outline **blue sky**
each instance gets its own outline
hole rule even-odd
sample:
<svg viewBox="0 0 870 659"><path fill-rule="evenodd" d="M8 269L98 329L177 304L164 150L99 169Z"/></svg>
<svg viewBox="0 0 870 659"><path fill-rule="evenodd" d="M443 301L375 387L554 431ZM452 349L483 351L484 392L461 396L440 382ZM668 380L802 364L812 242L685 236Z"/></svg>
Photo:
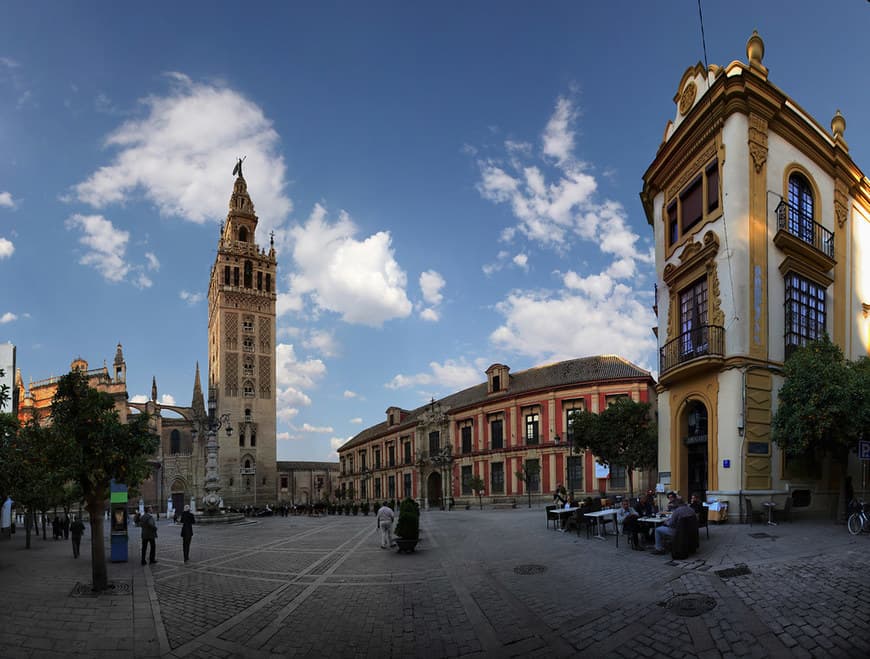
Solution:
<svg viewBox="0 0 870 659"><path fill-rule="evenodd" d="M654 372L652 235L638 199L643 172L656 153L683 70L703 59L696 1L664 2L208 3L5 3L0 31L0 201L0 341L14 342L25 382L63 373L78 355L97 368L124 344L130 396L149 396L152 375L164 400L189 405L196 361L206 367L207 279L232 186L233 160L244 154L246 179L261 222L257 238L263 246L274 228L279 256L279 459L333 460L336 446L383 417L390 404L408 408L483 380L486 366L502 361L515 371L560 359L615 352ZM858 166L870 167L868 2L717 2L703 1L708 60L721 66L745 56L745 43L755 28L765 41L770 78L826 127L838 107L847 119L846 139Z"/></svg>

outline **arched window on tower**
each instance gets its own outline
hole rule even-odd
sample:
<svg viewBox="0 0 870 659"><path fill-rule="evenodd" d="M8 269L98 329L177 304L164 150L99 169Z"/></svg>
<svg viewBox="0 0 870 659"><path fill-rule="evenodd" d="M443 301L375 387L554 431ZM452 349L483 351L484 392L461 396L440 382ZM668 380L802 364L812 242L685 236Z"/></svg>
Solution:
<svg viewBox="0 0 870 659"><path fill-rule="evenodd" d="M265 286L266 292L271 292L271 275L270 273L266 273L266 282Z"/></svg>
<svg viewBox="0 0 870 659"><path fill-rule="evenodd" d="M179 431L175 429L171 431L170 440L170 454L175 455L180 453L180 447L181 439Z"/></svg>
<svg viewBox="0 0 870 659"><path fill-rule="evenodd" d="M247 242L248 238L248 231L246 227L243 226L239 228L238 235L238 240L241 242Z"/></svg>
<svg viewBox="0 0 870 659"><path fill-rule="evenodd" d="M253 284L253 272L252 263L249 259L244 262L244 287L251 288Z"/></svg>
<svg viewBox="0 0 870 659"><path fill-rule="evenodd" d="M224 284L226 285L230 285L231 281L231 271L230 266L226 265L228 266L224 266Z"/></svg>
<svg viewBox="0 0 870 659"><path fill-rule="evenodd" d="M234 266L233 271L233 285L238 287L239 285L239 268Z"/></svg>

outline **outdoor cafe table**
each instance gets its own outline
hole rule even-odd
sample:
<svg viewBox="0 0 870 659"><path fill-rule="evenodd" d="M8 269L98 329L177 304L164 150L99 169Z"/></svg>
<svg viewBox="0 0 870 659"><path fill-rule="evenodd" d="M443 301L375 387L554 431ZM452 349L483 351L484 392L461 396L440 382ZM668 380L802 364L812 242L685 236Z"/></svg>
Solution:
<svg viewBox="0 0 870 659"><path fill-rule="evenodd" d="M562 530L562 520L568 517L576 511L579 510L579 507L570 507L566 508L555 508L548 511L549 519L559 520L559 529Z"/></svg>
<svg viewBox="0 0 870 659"><path fill-rule="evenodd" d="M605 536L602 534L603 524L600 523L601 518L612 515L615 526L617 522L617 509L602 509L602 510L586 513L584 516L595 520L596 524L596 534L592 537L604 540ZM617 547L618 545L618 529L616 533L617 539Z"/></svg>

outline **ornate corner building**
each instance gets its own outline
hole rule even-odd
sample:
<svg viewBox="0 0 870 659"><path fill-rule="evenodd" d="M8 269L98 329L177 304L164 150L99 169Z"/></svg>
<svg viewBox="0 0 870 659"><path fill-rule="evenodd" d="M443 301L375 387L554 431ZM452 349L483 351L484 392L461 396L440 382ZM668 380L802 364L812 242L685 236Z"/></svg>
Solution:
<svg viewBox="0 0 870 659"><path fill-rule="evenodd" d="M684 494L697 491L737 504L741 496L791 493L795 504L826 510L838 494L841 477L836 465L804 464L785 458L771 441L771 423L784 360L794 349L827 333L851 360L870 353L870 257L870 183L849 156L843 116L837 110L827 131L792 99L769 81L762 39L754 32L747 44L747 63L736 61L725 67L694 65L683 74L674 96L675 117L667 123L661 145L643 177L642 203L655 236L657 333L660 353L658 396L660 479Z"/></svg>
<svg viewBox="0 0 870 659"><path fill-rule="evenodd" d="M617 356L599 356L571 360L511 373L508 365L494 364L485 371L486 381L412 410L389 407L384 421L362 431L338 449L340 461L339 491L346 498L365 501L412 497L429 506L444 505L445 501L476 501L470 482L475 476L483 480L486 503L505 503L530 493L534 496L551 495L560 483L580 497L604 491L617 493L629 491L628 477L623 468L604 473L591 453L574 446L572 423L575 413L587 410L596 413L618 398L628 397L637 402L655 403L655 383L650 373ZM638 471L634 476L635 487L645 487L650 478ZM526 467L529 478L527 484L516 475Z"/></svg>

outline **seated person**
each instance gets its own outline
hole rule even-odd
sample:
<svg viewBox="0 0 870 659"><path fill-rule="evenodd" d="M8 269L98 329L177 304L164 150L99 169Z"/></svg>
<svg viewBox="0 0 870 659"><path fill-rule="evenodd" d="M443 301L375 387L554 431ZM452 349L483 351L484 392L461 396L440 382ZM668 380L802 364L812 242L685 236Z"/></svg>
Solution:
<svg viewBox="0 0 870 659"><path fill-rule="evenodd" d="M566 490L562 484L557 484L557 486L553 496L553 503L561 507L566 503Z"/></svg>
<svg viewBox="0 0 870 659"><path fill-rule="evenodd" d="M654 508L654 504L648 495L641 495L635 507L636 510L640 516L649 516L655 514Z"/></svg>
<svg viewBox="0 0 870 659"><path fill-rule="evenodd" d="M672 512L679 504L676 502L681 501L679 497L675 491L671 491L667 493L668 504L666 508L667 512Z"/></svg>
<svg viewBox="0 0 870 659"><path fill-rule="evenodd" d="M675 496L675 507L671 516L666 522L655 529L655 554L662 554L666 553L665 546L665 538L673 539L675 535L680 519L687 517L696 517L694 510L680 498Z"/></svg>
<svg viewBox="0 0 870 659"><path fill-rule="evenodd" d="M690 500L689 505L694 511L700 517L703 505L700 499L700 497L697 493L693 493Z"/></svg>
<svg viewBox="0 0 870 659"><path fill-rule="evenodd" d="M618 532L623 533L631 538L631 546L635 549L639 549L638 536L638 523L637 525L638 514L636 510L631 508L627 499L623 499L616 514Z"/></svg>

